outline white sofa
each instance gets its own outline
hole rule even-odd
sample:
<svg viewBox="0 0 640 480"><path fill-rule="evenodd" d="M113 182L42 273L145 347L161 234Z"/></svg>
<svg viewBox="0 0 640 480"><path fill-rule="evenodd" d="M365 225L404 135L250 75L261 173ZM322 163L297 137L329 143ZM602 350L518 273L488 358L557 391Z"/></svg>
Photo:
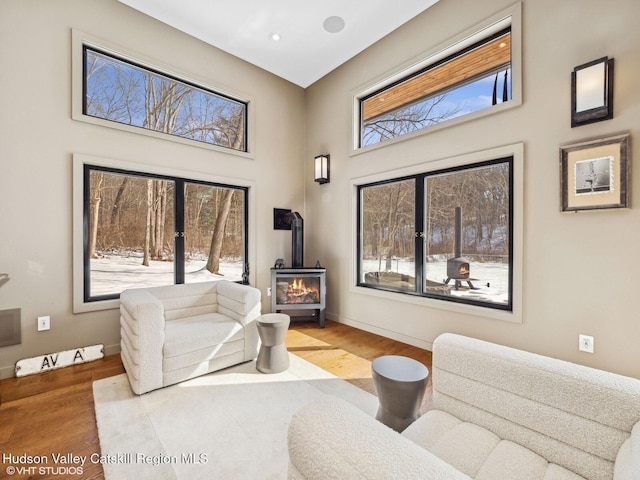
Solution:
<svg viewBox="0 0 640 480"><path fill-rule="evenodd" d="M256 358L259 344L256 322L261 310L261 294L258 289L224 280L207 282L125 290L120 296L121 357L133 391L140 394Z"/></svg>
<svg viewBox="0 0 640 480"><path fill-rule="evenodd" d="M328 397L305 407L295 414L289 427L288 445L290 458L289 479L333 479L518 480L640 480L640 380L630 378L454 334L443 334L435 340L433 350L433 408L399 434L347 403Z"/></svg>

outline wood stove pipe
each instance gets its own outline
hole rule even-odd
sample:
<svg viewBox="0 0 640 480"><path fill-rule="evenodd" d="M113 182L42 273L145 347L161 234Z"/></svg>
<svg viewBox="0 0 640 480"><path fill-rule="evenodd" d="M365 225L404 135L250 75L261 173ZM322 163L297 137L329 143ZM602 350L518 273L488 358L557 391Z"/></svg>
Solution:
<svg viewBox="0 0 640 480"><path fill-rule="evenodd" d="M303 235L303 219L297 211L290 214L292 237L292 268L303 268L303 242L304 244Z"/></svg>
<svg viewBox="0 0 640 480"><path fill-rule="evenodd" d="M455 207L455 227L454 250L454 258L458 258L461 257L462 231L462 224L461 211L461 207Z"/></svg>

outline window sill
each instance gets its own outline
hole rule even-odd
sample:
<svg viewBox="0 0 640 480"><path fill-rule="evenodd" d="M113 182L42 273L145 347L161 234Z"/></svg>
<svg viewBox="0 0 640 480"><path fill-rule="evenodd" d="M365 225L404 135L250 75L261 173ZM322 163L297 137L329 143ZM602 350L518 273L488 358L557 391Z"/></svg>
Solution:
<svg viewBox="0 0 640 480"><path fill-rule="evenodd" d="M252 152L246 152L229 148L176 136L143 128L119 123L83 114L74 108L72 115L73 120L85 123L145 136L174 143L196 147L253 160L255 158Z"/></svg>
<svg viewBox="0 0 640 480"><path fill-rule="evenodd" d="M362 295L403 303L421 306L423 307L453 312L480 318L503 321L513 323L522 323L522 312L514 300L514 306L512 311L499 310L476 305L472 305L408 294L399 293L358 286L354 286L349 289L351 293Z"/></svg>

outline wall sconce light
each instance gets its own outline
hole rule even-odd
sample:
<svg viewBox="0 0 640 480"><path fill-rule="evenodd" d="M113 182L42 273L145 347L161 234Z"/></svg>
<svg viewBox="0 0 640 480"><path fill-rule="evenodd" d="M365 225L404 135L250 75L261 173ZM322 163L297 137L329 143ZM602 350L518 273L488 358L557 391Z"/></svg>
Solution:
<svg viewBox="0 0 640 480"><path fill-rule="evenodd" d="M329 168L330 155L326 154L327 155L320 155L315 157L314 162L314 180L320 184L329 183L330 179L330 172Z"/></svg>
<svg viewBox="0 0 640 480"><path fill-rule="evenodd" d="M604 57L579 66L575 67L572 73L572 105L571 128L613 118L613 84L614 60Z"/></svg>

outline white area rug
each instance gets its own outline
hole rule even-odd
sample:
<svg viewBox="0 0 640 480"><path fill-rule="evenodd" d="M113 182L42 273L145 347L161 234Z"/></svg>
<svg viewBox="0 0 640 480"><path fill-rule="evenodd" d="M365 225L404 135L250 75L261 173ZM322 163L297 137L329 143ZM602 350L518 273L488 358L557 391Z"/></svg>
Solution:
<svg viewBox="0 0 640 480"><path fill-rule="evenodd" d="M103 465L107 480L134 479L231 479L286 479L288 460L286 438L290 419L298 409L326 394L344 399L374 417L378 405L377 398L290 353L291 365L287 371L277 374L262 374L255 369L255 361L246 363L140 396L133 394L125 374L93 382L93 390L102 456L99 460Z"/></svg>

